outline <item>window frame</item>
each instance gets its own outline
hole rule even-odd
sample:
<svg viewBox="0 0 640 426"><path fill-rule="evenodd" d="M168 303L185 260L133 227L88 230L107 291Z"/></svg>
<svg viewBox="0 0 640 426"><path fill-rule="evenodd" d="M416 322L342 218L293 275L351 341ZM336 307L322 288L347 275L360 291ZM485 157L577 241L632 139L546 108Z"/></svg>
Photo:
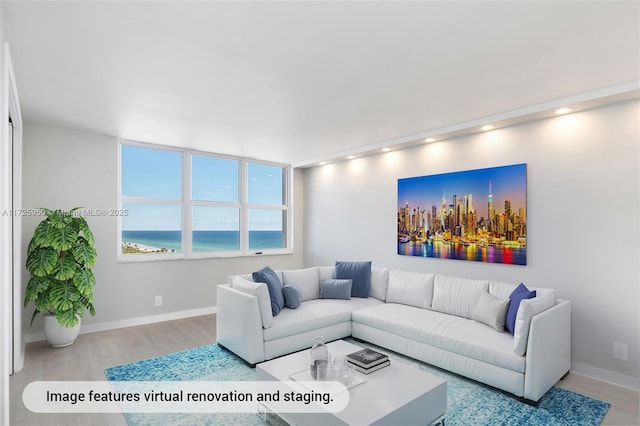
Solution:
<svg viewBox="0 0 640 426"><path fill-rule="evenodd" d="M118 171L117 176L118 208L124 212L124 203L168 204L181 205L181 223L182 251L173 253L144 253L128 254L122 253L122 216L117 217L117 258L119 262L136 262L219 258L248 257L264 255L281 255L293 253L293 204L292 195L293 173L292 166L284 164L242 157L238 157L199 150L154 144L124 139L118 139ZM181 181L182 195L180 200L171 200L122 196L122 149L123 145L177 152L181 153ZM239 250L213 251L193 251L193 210L195 206L216 207L231 207L239 209ZM238 202L192 200L192 155L203 156L238 161ZM249 176L248 169L250 163L274 166L282 169L283 205L248 204ZM284 221L282 229L284 248L249 249L249 211L255 208L282 211Z"/></svg>

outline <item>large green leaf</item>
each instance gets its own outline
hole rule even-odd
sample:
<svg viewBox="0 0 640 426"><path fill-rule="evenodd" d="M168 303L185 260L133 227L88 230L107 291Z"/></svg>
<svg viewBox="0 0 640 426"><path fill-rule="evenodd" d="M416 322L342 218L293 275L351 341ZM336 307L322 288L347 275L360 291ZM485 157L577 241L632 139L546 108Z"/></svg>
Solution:
<svg viewBox="0 0 640 426"><path fill-rule="evenodd" d="M27 252L27 256L30 256L38 247L38 246L34 237L30 241Z"/></svg>
<svg viewBox="0 0 640 426"><path fill-rule="evenodd" d="M50 229L49 234L51 245L53 248L59 251L66 251L71 249L78 238L78 233L76 229L71 226L58 228L56 227Z"/></svg>
<svg viewBox="0 0 640 426"><path fill-rule="evenodd" d="M58 321L62 326L67 327L72 327L76 325L79 321L83 314L85 310L84 306L80 305L75 305L69 309L65 310L56 310L56 317Z"/></svg>
<svg viewBox="0 0 640 426"><path fill-rule="evenodd" d="M70 279L74 276L76 272L77 266L76 262L71 252L66 252L57 258L57 261L53 271L55 278L62 281Z"/></svg>
<svg viewBox="0 0 640 426"><path fill-rule="evenodd" d="M61 210L57 210L50 215L48 215L48 219L51 225L55 228L61 229L69 226L73 221L73 216L68 212L66 212Z"/></svg>
<svg viewBox="0 0 640 426"><path fill-rule="evenodd" d="M26 263L27 268L32 275L39 276L45 276L50 274L56 266L58 259L58 255L55 249L49 247L44 248L39 248L33 251L28 257Z"/></svg>
<svg viewBox="0 0 640 426"><path fill-rule="evenodd" d="M51 300L51 293L52 292L48 291L40 294L38 296L34 301L37 310L41 312L50 311L52 307Z"/></svg>
<svg viewBox="0 0 640 426"><path fill-rule="evenodd" d="M94 236L88 225L87 221L82 217L78 217L77 220L77 225L79 229L90 246L91 248L95 248L95 241Z"/></svg>
<svg viewBox="0 0 640 426"><path fill-rule="evenodd" d="M38 296L50 288L51 282L50 277L44 277L32 276L29 281L26 288L25 293L25 301L24 306L26 307L30 301L35 300L39 297Z"/></svg>
<svg viewBox="0 0 640 426"><path fill-rule="evenodd" d="M83 236L80 236L72 249L73 256L77 262L86 267L89 268L93 267L95 264L97 259L97 255L95 250Z"/></svg>
<svg viewBox="0 0 640 426"><path fill-rule="evenodd" d="M50 234L50 230L53 229L48 220L43 220L45 221L40 222L34 231L34 235L33 236L32 241L36 246L43 247L48 247L52 246Z"/></svg>
<svg viewBox="0 0 640 426"><path fill-rule="evenodd" d="M74 308L74 305L80 301L80 295L78 291L71 281L65 281L63 282L59 282L56 286L51 289L50 298L51 305L56 312L69 310Z"/></svg>
<svg viewBox="0 0 640 426"><path fill-rule="evenodd" d="M93 288L96 284L96 280L93 272L89 269L81 269L73 276L73 282L76 287L81 295L89 302L93 303Z"/></svg>

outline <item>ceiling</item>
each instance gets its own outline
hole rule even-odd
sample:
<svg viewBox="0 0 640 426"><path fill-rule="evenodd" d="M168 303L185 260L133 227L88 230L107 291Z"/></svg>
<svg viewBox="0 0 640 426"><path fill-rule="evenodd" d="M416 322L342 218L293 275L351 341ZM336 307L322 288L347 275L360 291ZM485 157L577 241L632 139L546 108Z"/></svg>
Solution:
<svg viewBox="0 0 640 426"><path fill-rule="evenodd" d="M24 120L144 141L298 165L378 147L391 141L410 140L439 130L586 93L640 81L640 2L556 2L316 1L253 2L193 1L3 1L1 7L8 24L7 32Z"/></svg>

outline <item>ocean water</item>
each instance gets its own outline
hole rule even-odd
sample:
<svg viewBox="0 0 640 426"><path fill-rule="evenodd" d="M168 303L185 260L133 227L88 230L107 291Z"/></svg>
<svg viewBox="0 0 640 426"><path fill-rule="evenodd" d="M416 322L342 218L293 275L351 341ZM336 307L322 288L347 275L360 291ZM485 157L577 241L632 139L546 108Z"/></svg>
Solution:
<svg viewBox="0 0 640 426"><path fill-rule="evenodd" d="M178 252L183 251L181 241L182 236L181 231L144 231L128 230L122 232L122 241L132 243L158 248L164 248ZM193 249L195 252L214 251L228 251L239 250L240 246L239 239L240 236L238 231L193 231ZM262 249L283 248L285 245L283 241L283 235L282 231L249 231L249 249Z"/></svg>

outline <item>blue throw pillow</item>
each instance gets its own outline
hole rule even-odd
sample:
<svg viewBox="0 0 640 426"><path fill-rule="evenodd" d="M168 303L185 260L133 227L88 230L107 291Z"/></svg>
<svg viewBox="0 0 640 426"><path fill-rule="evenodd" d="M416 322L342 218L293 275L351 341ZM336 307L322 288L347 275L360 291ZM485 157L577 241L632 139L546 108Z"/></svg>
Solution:
<svg viewBox="0 0 640 426"><path fill-rule="evenodd" d="M352 279L324 279L321 284L320 289L320 298L325 299L343 299L347 300L351 298L352 286Z"/></svg>
<svg viewBox="0 0 640 426"><path fill-rule="evenodd" d="M286 307L291 309L295 309L299 307L301 302L300 303L301 297L301 290L296 286L292 284L284 285L282 289Z"/></svg>
<svg viewBox="0 0 640 426"><path fill-rule="evenodd" d="M335 265L335 279L352 279L351 297L368 298L370 294L371 270L372 261L337 261Z"/></svg>
<svg viewBox="0 0 640 426"><path fill-rule="evenodd" d="M268 287L271 303L272 315L275 316L279 313L284 306L284 298L282 288L282 284L277 274L268 266L267 266L262 269L253 273L252 276L254 282L258 282L265 283Z"/></svg>
<svg viewBox="0 0 640 426"><path fill-rule="evenodd" d="M530 299L536 297L536 290L530 291L522 282L514 290L509 297L510 301L505 323L505 328L514 336L515 325L517 314L519 308L520 302L524 299Z"/></svg>

